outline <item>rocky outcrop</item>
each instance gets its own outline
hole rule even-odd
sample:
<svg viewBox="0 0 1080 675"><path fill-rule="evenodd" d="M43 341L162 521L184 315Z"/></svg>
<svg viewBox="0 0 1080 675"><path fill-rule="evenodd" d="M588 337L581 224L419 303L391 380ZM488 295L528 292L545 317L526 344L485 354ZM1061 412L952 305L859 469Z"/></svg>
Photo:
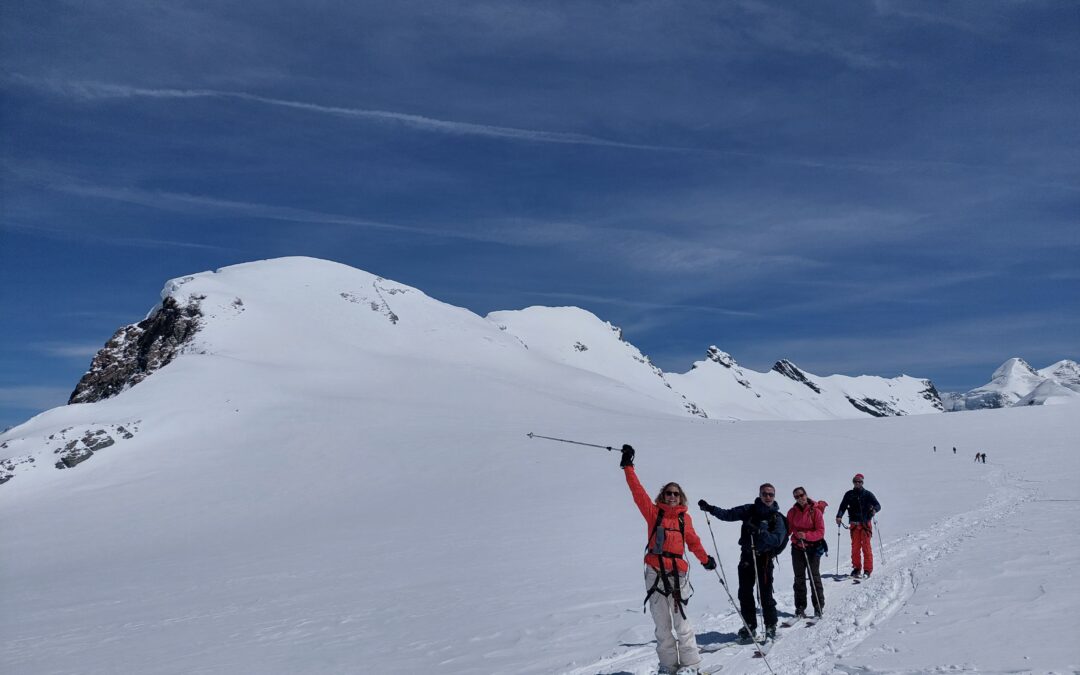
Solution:
<svg viewBox="0 0 1080 675"><path fill-rule="evenodd" d="M55 465L57 469L70 468L88 459L96 452L116 444L115 439L107 433L105 429L98 429L93 431L87 431L82 438L69 441L62 448L53 452L60 455ZM132 434L121 426L117 430L123 433L125 438L131 438Z"/></svg>
<svg viewBox="0 0 1080 675"><path fill-rule="evenodd" d="M20 468L20 465L33 465L36 459L31 456L24 456L0 460L0 485L10 480ZM4 446L0 446L1 450Z"/></svg>
<svg viewBox="0 0 1080 675"><path fill-rule="evenodd" d="M775 363L771 370L776 372L797 382L804 384L817 393L821 393L821 388L810 380L805 373L794 364L787 360L783 359Z"/></svg>
<svg viewBox="0 0 1080 675"><path fill-rule="evenodd" d="M0 453L22 453L0 461L0 485L18 474L44 467L51 461L56 469L67 469L72 468L91 458L99 452L134 438L139 429L140 420L118 423L67 427L43 437L25 437L9 439L0 444Z"/></svg>
<svg viewBox="0 0 1080 675"><path fill-rule="evenodd" d="M726 368L732 368L736 363L733 357L728 353L714 346L710 346L706 353L706 359L709 361L714 362Z"/></svg>
<svg viewBox="0 0 1080 675"><path fill-rule="evenodd" d="M946 410L941 396L935 385L928 378L921 381L925 384L926 388L919 393L926 400L931 402L935 409L942 411Z"/></svg>
<svg viewBox="0 0 1080 675"><path fill-rule="evenodd" d="M120 328L95 356L89 369L80 380L70 397L68 403L88 403L111 397L143 380L153 372L170 363L192 339L201 326L200 302L203 296L192 296L183 305L172 296L166 296L159 307L143 321Z"/></svg>
<svg viewBox="0 0 1080 675"><path fill-rule="evenodd" d="M856 399L846 395L847 400L857 409L874 417L882 417L898 415L904 414L898 411L887 403L880 400L868 397L860 399Z"/></svg>

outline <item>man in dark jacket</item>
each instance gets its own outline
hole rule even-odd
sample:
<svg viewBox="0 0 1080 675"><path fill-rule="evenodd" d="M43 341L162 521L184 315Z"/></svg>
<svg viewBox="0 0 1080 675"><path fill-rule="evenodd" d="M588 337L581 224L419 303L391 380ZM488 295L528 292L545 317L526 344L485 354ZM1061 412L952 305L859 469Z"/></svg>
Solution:
<svg viewBox="0 0 1080 675"><path fill-rule="evenodd" d="M873 493L864 488L864 475L858 472L853 478L853 489L846 492L840 504L836 519L837 525L841 525L843 516L846 510L849 516L849 527L851 535L852 577L859 578L865 574L868 578L873 570L872 531L873 516L881 510L881 506Z"/></svg>
<svg viewBox="0 0 1080 675"><path fill-rule="evenodd" d="M757 629L757 618L754 591L755 578L757 583L765 626L765 637L769 639L775 638L777 618L776 605L773 596L773 558L781 552L786 545L788 534L786 522L775 500L775 488L768 482L759 487L759 497L752 503L725 509L709 505L705 500L699 500L698 504L701 509L723 521L742 522L740 538L741 555L738 567L740 609L747 626L753 631ZM751 638L745 627L739 630L739 637L745 641Z"/></svg>

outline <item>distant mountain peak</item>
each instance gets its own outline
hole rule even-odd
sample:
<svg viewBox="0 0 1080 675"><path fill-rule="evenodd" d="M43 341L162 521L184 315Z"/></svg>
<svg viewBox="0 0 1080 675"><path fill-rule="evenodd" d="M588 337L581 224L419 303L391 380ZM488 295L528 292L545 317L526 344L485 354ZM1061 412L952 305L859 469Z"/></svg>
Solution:
<svg viewBox="0 0 1080 675"><path fill-rule="evenodd" d="M731 368L737 365L735 359L728 353L715 346L710 346L706 353L706 359L713 362L717 363L726 368Z"/></svg>
<svg viewBox="0 0 1080 675"><path fill-rule="evenodd" d="M793 363L786 359L781 359L773 365L772 370L788 378L805 385L817 393L821 394L821 388L810 379L805 372Z"/></svg>
<svg viewBox="0 0 1080 675"><path fill-rule="evenodd" d="M1028 377L1041 378L1042 376L1024 360L1018 357L1014 357L1005 361L999 368L995 370L992 376L992 380L1009 377Z"/></svg>
<svg viewBox="0 0 1080 675"><path fill-rule="evenodd" d="M1080 394L1080 365L1069 359L1059 361L1046 368L1035 370L1022 358L1014 357L1007 360L994 371L990 382L967 392L951 394L946 397L946 409L950 411L1008 407L1013 406L1041 405L1072 401L1071 393Z"/></svg>

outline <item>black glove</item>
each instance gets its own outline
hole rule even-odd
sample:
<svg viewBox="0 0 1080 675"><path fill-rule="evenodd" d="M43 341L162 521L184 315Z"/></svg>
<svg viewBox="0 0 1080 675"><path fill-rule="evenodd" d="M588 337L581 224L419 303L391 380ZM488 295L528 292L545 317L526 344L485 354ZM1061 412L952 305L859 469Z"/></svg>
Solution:
<svg viewBox="0 0 1080 675"><path fill-rule="evenodd" d="M633 460L635 453L634 447L624 443L621 450L622 455L620 465L621 468L629 467L633 467Z"/></svg>
<svg viewBox="0 0 1080 675"><path fill-rule="evenodd" d="M713 570L717 568L717 564L715 560L712 556L708 556L707 561L703 564L704 570Z"/></svg>
<svg viewBox="0 0 1080 675"><path fill-rule="evenodd" d="M700 499L697 503L699 507L702 511L708 511L710 507L710 506L704 499Z"/></svg>

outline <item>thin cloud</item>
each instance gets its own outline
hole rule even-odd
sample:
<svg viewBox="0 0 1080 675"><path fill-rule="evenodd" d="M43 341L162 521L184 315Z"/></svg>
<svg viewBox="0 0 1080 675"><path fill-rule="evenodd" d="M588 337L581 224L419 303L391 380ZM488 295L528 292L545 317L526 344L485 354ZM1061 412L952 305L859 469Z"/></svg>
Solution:
<svg viewBox="0 0 1080 675"><path fill-rule="evenodd" d="M163 248L167 249L180 248L230 252L236 249L201 243L139 237L130 237L119 235L112 235L83 231L68 230L16 222L0 223L0 230L25 233L56 240L93 242L117 246L127 246L141 248Z"/></svg>
<svg viewBox="0 0 1080 675"><path fill-rule="evenodd" d="M401 112L327 105L309 102L263 96L246 92L212 89L150 88L99 82L47 80L17 74L8 76L7 80L72 98L87 100L128 99L141 98L175 100L206 98L242 101L347 118L402 125L417 130L455 136L468 136L538 143L606 147L643 151L689 153L710 156L744 158L814 170L835 170L871 174L890 174L904 171L934 169L1000 174L1003 167L929 158L886 158L833 156L823 155L808 157L757 150L746 150L633 143L569 132L557 132L447 120ZM1080 189L1066 182L1042 182L1019 176L1007 176L1010 182L1071 191Z"/></svg>
<svg viewBox="0 0 1080 675"><path fill-rule="evenodd" d="M51 190L89 198L100 199L189 214L220 214L295 223L324 224L389 231L409 235L527 247L554 247L593 243L605 246L610 254L624 261L624 265L643 272L691 274L716 269L718 265L730 275L752 277L781 268L819 267L820 263L801 256L784 254L760 254L711 245L695 239L614 227L602 227L585 224L524 219L511 219L470 229L440 228L397 224L346 215L176 192L98 185L64 175L6 167L9 172ZM203 244L77 233L29 225L8 224L0 226L59 237L84 237L118 244L169 247L219 248Z"/></svg>
<svg viewBox="0 0 1080 675"><path fill-rule="evenodd" d="M71 387L36 386L27 385L25 386L0 386L0 405L23 410L42 410L66 404L71 391Z"/></svg>
<svg viewBox="0 0 1080 675"><path fill-rule="evenodd" d="M67 359L86 359L94 356L101 349L101 345L95 344L84 344L58 343L50 342L31 345L31 348L35 351L53 357Z"/></svg>
<svg viewBox="0 0 1080 675"><path fill-rule="evenodd" d="M729 309L712 305L685 304L679 303L663 303L585 294L553 292L527 292L521 294L534 297L570 300L580 302L602 304L649 311L672 310L688 311L729 316L744 317L758 317L758 313L742 310Z"/></svg>
<svg viewBox="0 0 1080 675"><path fill-rule="evenodd" d="M994 368L1013 356L1024 358L1038 368L1075 354L1078 320L1055 311L1042 312L1021 312L1010 315L917 323L904 330L894 330L884 336L867 335L766 339L756 339L744 349L728 349L738 361L763 368L780 358L788 358L815 374L826 375L833 373L891 375L905 373L919 378L946 368L981 366L986 368L985 379L989 380ZM1041 330L1034 335L1030 326L1040 326ZM988 341L987 335L996 336Z"/></svg>
<svg viewBox="0 0 1080 675"><path fill-rule="evenodd" d="M648 151L693 151L689 148L631 143L577 133L548 131L447 120L413 114L382 110L335 106L258 95L245 92L208 89L145 88L97 82L71 82L43 81L16 75L16 81L46 88L53 92L87 100L127 98L180 99L212 98L237 100L316 113L383 123L393 123L424 131L460 136L472 136L542 143L597 146Z"/></svg>

